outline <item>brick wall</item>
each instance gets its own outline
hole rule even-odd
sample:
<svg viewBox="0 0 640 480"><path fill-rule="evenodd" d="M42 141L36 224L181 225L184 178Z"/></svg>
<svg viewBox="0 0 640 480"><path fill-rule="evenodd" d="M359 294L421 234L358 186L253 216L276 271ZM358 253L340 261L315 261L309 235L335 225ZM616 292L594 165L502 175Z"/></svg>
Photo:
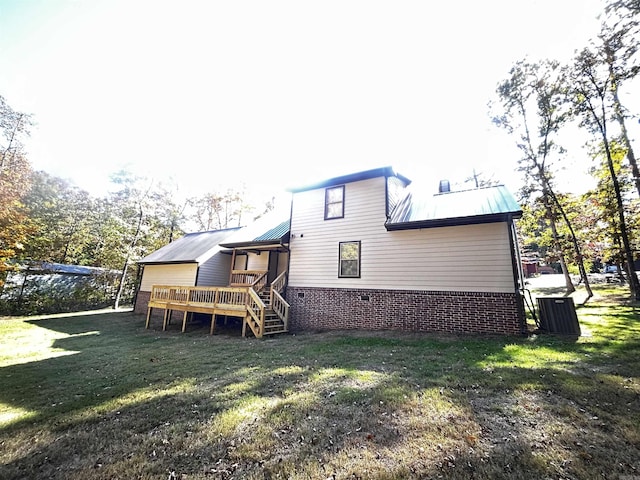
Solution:
<svg viewBox="0 0 640 480"><path fill-rule="evenodd" d="M442 292L428 291L374 290L359 290L323 288L287 287L287 301L291 304L289 325L291 330L365 329L369 330L392 329L410 331L462 333L522 334L523 310L519 296L514 293Z"/></svg>
<svg viewBox="0 0 640 480"><path fill-rule="evenodd" d="M149 299L150 301L151 292L145 291L139 291L137 295L136 300L134 307L134 313L141 314L147 314L147 310Z"/></svg>
<svg viewBox="0 0 640 480"><path fill-rule="evenodd" d="M134 313L147 315L148 309L148 303L152 292L140 291L139 290L134 308ZM154 308L151 316L152 324L156 324L161 325L165 311L159 308ZM183 312L177 311L173 311L171 314L170 320L176 320L182 322Z"/></svg>

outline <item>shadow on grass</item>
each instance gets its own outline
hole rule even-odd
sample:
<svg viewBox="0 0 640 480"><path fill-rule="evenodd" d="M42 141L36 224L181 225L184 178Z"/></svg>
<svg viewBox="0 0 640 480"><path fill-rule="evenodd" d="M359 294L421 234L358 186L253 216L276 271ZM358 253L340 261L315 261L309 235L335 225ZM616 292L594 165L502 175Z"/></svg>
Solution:
<svg viewBox="0 0 640 480"><path fill-rule="evenodd" d="M576 475L593 468L587 479L612 472L629 473L628 460L640 452L622 422L638 420L625 409L638 409L637 394L612 378L613 370L638 349L638 341L571 343L555 337L519 338L442 337L342 332L325 335L285 336L264 341L231 337L208 337L208 325L194 326L185 334L144 329L141 317L128 314L103 317L72 317L29 322L71 336L55 340L54 347L78 353L0 368L0 402L35 412L25 420L7 425L0 434L7 446L25 441L39 431L39 442L21 446L0 470L10 478L105 478L128 475L151 479L175 471L197 478L297 478L347 478L352 472L359 478L533 478L559 474ZM603 471L611 451L626 452L616 468ZM623 310L613 315L620 328L636 315ZM608 453L588 447L610 441ZM592 443L576 446L575 437L581 435ZM627 366L637 374L637 361ZM558 445L565 458L555 458ZM548 422L551 417L553 427L537 428ZM542 449L554 451L540 455Z"/></svg>

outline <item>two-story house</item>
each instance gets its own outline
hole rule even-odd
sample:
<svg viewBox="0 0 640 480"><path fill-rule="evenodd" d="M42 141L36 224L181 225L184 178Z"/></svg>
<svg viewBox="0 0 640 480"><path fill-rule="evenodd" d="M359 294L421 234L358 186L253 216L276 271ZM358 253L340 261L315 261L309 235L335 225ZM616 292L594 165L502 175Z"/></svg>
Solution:
<svg viewBox="0 0 640 480"><path fill-rule="evenodd" d="M201 290L206 288L207 282L193 283L195 290L176 290L173 305L185 311L183 329L189 304L211 313L214 320L217 312L239 315L257 336L291 330L362 329L393 329L411 331L518 334L526 330L522 298L520 292L522 278L513 220L521 216L521 209L504 186L500 186L453 192L445 188L433 193L410 188L410 180L386 167L333 178L312 185L292 189L291 219L258 228L249 227L232 233L209 234L213 237L224 236L214 250L227 259L229 286L244 291L244 296L234 292L234 306L219 296L233 294L224 287L209 287L217 292L215 300L208 300L211 310L204 310ZM144 299L172 295L167 285L156 293L148 293L135 309L142 313ZM148 265L162 256L152 254L140 262ZM155 265L154 269L167 273L169 268ZM170 285L171 279L165 275L162 282ZM222 285L220 279L209 285ZM173 254L182 248L171 247Z"/></svg>
<svg viewBox="0 0 640 480"><path fill-rule="evenodd" d="M410 181L390 168L381 168L327 180L310 186L293 189L291 218L289 278L286 297L291 306L291 329L396 329L414 331L520 333L524 328L524 314L519 291L520 274L513 220L521 215L520 208L503 186L456 192L408 192Z"/></svg>

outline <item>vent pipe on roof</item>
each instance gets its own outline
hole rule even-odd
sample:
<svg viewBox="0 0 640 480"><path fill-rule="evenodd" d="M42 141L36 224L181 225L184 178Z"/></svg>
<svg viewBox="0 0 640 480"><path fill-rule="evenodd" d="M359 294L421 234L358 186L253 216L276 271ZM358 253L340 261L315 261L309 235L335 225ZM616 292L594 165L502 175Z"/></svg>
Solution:
<svg viewBox="0 0 640 480"><path fill-rule="evenodd" d="M446 193L450 192L450 184L448 180L441 180L439 183L439 193Z"/></svg>

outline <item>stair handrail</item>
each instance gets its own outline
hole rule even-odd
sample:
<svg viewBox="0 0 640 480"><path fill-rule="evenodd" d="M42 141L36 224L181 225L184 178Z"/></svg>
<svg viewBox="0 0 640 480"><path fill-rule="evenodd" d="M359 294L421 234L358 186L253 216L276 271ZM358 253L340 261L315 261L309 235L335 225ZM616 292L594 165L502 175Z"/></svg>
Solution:
<svg viewBox="0 0 640 480"><path fill-rule="evenodd" d="M267 283L267 279L268 273L269 272L265 271L263 273L256 278L250 286L252 288L257 292L258 292L262 291L265 287Z"/></svg>
<svg viewBox="0 0 640 480"><path fill-rule="evenodd" d="M287 275L286 272L283 272L275 278L271 284L271 289L277 291L278 293L282 293L284 289L284 287L286 283L286 279Z"/></svg>
<svg viewBox="0 0 640 480"><path fill-rule="evenodd" d="M282 321L284 325L284 330L288 332L288 320L290 304L284 299L278 291L272 289L271 296L271 307L273 310Z"/></svg>
<svg viewBox="0 0 640 480"><path fill-rule="evenodd" d="M265 304L253 288L249 286L248 290L247 301L246 305L248 314L255 322L257 325L257 330L251 322L248 322L251 329L257 338L261 338L264 332L265 316Z"/></svg>

